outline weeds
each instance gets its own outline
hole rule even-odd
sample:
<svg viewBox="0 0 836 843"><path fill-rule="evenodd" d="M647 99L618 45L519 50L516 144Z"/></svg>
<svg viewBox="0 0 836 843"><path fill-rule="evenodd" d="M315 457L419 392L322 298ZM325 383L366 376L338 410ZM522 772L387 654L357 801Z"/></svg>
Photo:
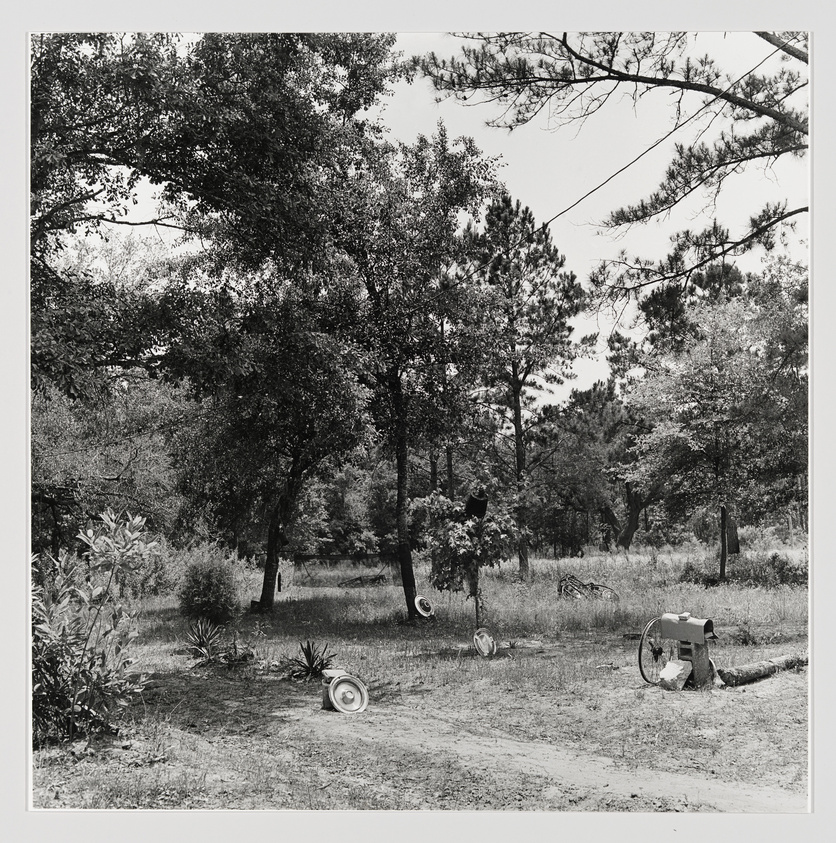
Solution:
<svg viewBox="0 0 836 843"><path fill-rule="evenodd" d="M222 628L205 618L200 618L191 624L186 637L195 657L210 660L216 655L222 636Z"/></svg>
<svg viewBox="0 0 836 843"><path fill-rule="evenodd" d="M801 562L794 562L786 553L757 551L750 551L730 557L726 573L727 582L750 586L760 586L768 588L775 588L783 585L806 586L808 581L806 558ZM717 565L713 558L697 563L689 559L680 575L680 582L689 582L708 587L717 587L721 581L716 571Z"/></svg>
<svg viewBox="0 0 836 843"><path fill-rule="evenodd" d="M291 678L306 681L321 677L324 670L329 669L333 663L337 653L329 653L327 644L320 648L308 639L304 644L300 643L301 656L287 659L286 666L288 674Z"/></svg>

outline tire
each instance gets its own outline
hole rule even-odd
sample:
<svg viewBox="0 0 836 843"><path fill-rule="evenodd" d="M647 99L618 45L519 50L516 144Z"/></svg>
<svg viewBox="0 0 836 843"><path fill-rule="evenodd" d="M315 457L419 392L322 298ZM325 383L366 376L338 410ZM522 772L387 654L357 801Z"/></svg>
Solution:
<svg viewBox="0 0 836 843"><path fill-rule="evenodd" d="M638 660L640 673L645 682L654 685L659 684L661 671L669 661L678 656L678 644L676 640L662 637L660 616L650 620L646 625L641 635L639 643Z"/></svg>
<svg viewBox="0 0 836 843"><path fill-rule="evenodd" d="M593 583L589 583L589 588L593 597L602 600L612 602L618 602L621 598L614 589L606 586Z"/></svg>
<svg viewBox="0 0 836 843"><path fill-rule="evenodd" d="M577 584L571 579L571 578L567 577L562 579L559 585L559 592L562 597L574 599L581 599L588 596L583 588Z"/></svg>

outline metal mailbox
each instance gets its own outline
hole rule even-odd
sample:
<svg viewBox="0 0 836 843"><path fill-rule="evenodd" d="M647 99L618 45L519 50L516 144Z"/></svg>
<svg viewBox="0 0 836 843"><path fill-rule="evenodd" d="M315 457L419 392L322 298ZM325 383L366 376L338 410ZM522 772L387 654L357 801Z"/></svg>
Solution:
<svg viewBox="0 0 836 843"><path fill-rule="evenodd" d="M662 637L693 644L705 644L707 640L717 639L713 629L713 621L709 619L700 619L691 617L689 613L676 614L672 613L666 613L661 615L661 631Z"/></svg>
<svg viewBox="0 0 836 843"><path fill-rule="evenodd" d="M713 668L709 655L707 641L719 637L714 633L712 620L693 618L688 612L679 614L665 613L660 617L662 638L669 638L677 641L679 660L691 663L691 672L686 684L699 689L711 685L713 678Z"/></svg>

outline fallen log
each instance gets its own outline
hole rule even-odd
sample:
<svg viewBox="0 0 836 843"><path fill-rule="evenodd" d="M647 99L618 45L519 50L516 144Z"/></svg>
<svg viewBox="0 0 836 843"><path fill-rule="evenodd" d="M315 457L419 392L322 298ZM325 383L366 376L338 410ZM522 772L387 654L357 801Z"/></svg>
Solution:
<svg viewBox="0 0 836 843"><path fill-rule="evenodd" d="M718 668L717 673L726 685L735 686L755 681L780 671L808 664L808 655L788 655L775 658L733 668Z"/></svg>

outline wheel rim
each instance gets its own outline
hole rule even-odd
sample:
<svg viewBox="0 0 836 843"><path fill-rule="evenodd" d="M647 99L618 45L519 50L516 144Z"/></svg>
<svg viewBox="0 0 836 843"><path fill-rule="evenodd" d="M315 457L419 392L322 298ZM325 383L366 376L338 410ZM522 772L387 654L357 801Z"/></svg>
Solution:
<svg viewBox="0 0 836 843"><path fill-rule="evenodd" d="M356 713L365 710L368 704L368 692L363 682L356 678L348 675L343 675L333 680L328 687L328 694L331 702L336 710L343 713Z"/></svg>
<svg viewBox="0 0 836 843"><path fill-rule="evenodd" d="M414 603L416 608L420 615L427 618L433 615L433 608L429 600L419 594L415 599Z"/></svg>
<svg viewBox="0 0 836 843"><path fill-rule="evenodd" d="M566 582L563 587L563 596L573 599L580 599L583 597L583 593L578 586L571 582Z"/></svg>
<svg viewBox="0 0 836 843"><path fill-rule="evenodd" d="M474 647L479 655L484 657L496 654L497 647L495 640L486 628L480 628L474 633L473 638Z"/></svg>
<svg viewBox="0 0 836 843"><path fill-rule="evenodd" d="M648 622L640 638L638 659L641 676L649 684L658 684L660 680L660 674L662 670L669 661L677 657L677 642L673 639L663 637L661 629L661 619L657 617Z"/></svg>

